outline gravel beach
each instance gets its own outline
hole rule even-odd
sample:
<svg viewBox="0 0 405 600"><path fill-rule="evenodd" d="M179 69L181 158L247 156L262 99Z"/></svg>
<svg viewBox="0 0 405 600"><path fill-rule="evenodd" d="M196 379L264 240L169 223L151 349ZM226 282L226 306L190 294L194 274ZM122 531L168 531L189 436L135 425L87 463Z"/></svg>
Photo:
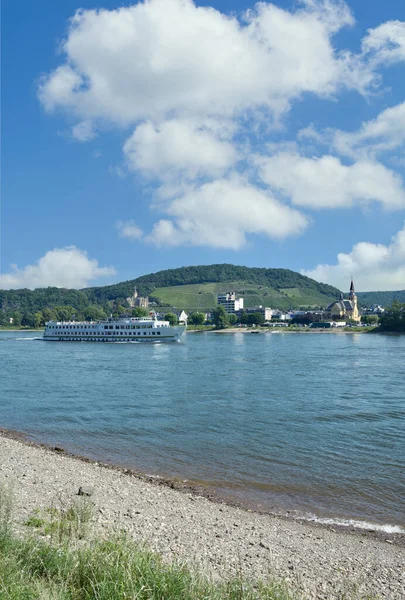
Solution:
<svg viewBox="0 0 405 600"><path fill-rule="evenodd" d="M203 569L215 577L242 573L252 579L271 577L286 580L290 587L301 591L301 597L311 599L388 598L392 600L405 599L405 551L403 536L375 536L362 532L344 532L280 517L252 512L242 508L218 503L186 490L171 489L170 485L148 480L124 469L113 468L17 439L4 432L0 434L0 482L12 482L15 491L17 522L22 522L34 509L60 505L74 499L82 485L94 488L91 496L100 532L115 528L126 529L135 540L145 542L169 559L177 557Z"/></svg>

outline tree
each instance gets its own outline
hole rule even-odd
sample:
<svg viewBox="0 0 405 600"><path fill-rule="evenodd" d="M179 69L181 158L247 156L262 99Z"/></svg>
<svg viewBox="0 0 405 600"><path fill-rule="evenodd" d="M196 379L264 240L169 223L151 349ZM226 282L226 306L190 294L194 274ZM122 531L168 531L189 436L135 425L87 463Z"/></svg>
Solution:
<svg viewBox="0 0 405 600"><path fill-rule="evenodd" d="M264 322L264 316L259 312L255 312L248 315L249 324L256 325L262 325Z"/></svg>
<svg viewBox="0 0 405 600"><path fill-rule="evenodd" d="M176 315L173 313L170 312L165 314L164 319L169 322L171 326L175 326L176 325L178 320Z"/></svg>
<svg viewBox="0 0 405 600"><path fill-rule="evenodd" d="M405 332L405 303L401 304L399 301L395 300L389 308L381 315L380 320L380 324L381 330L385 331L400 332Z"/></svg>
<svg viewBox="0 0 405 600"><path fill-rule="evenodd" d="M190 324L195 325L203 325L205 321L205 317L203 313L196 312L192 314L191 313L189 320Z"/></svg>
<svg viewBox="0 0 405 600"><path fill-rule="evenodd" d="M11 315L12 321L12 325L19 327L22 323L22 316L20 312L16 311L14 311Z"/></svg>
<svg viewBox="0 0 405 600"><path fill-rule="evenodd" d="M244 311L242 311L239 316L239 322L242 324L248 324L248 314Z"/></svg>
<svg viewBox="0 0 405 600"><path fill-rule="evenodd" d="M45 308L42 310L42 314L44 322L45 323L52 320L56 320L56 314L54 310L49 308Z"/></svg>
<svg viewBox="0 0 405 600"><path fill-rule="evenodd" d="M231 325L235 325L238 321L238 318L236 314L231 313L231 314L228 315L229 324Z"/></svg>
<svg viewBox="0 0 405 600"><path fill-rule="evenodd" d="M242 324L253 325L260 325L264 323L264 317L260 312L248 313L247 313L243 311L240 316L240 321Z"/></svg>
<svg viewBox="0 0 405 600"><path fill-rule="evenodd" d="M29 312L25 312L22 317L21 321L21 325L25 327L35 328L35 321L34 314Z"/></svg>
<svg viewBox="0 0 405 600"><path fill-rule="evenodd" d="M92 304L94 305L90 305L84 309L83 314L85 320L88 321L95 321L104 320L108 317L107 316L103 309L99 306Z"/></svg>
<svg viewBox="0 0 405 600"><path fill-rule="evenodd" d="M229 324L229 317L225 310L223 306L218 306L214 309L213 314L213 321L216 329L222 329L226 328Z"/></svg>
<svg viewBox="0 0 405 600"><path fill-rule="evenodd" d="M136 307L132 309L132 316L135 317L143 317L148 316L148 310L144 308L140 307Z"/></svg>
<svg viewBox="0 0 405 600"><path fill-rule="evenodd" d="M34 313L34 326L35 328L39 328L43 326L44 324L44 322L43 313L39 311Z"/></svg>
<svg viewBox="0 0 405 600"><path fill-rule="evenodd" d="M379 319L378 315L374 315L372 314L370 315L366 315L362 316L362 322L363 322L370 325L375 325L378 323Z"/></svg>
<svg viewBox="0 0 405 600"><path fill-rule="evenodd" d="M65 306L55 306L54 309L58 321L68 321L72 320L73 316L74 315L76 311L72 306L67 305Z"/></svg>

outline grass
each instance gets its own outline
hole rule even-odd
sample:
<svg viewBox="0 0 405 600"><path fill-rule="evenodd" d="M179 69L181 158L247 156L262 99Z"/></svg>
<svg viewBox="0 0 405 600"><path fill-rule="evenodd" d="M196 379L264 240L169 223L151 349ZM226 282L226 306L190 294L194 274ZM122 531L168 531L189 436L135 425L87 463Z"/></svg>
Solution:
<svg viewBox="0 0 405 600"><path fill-rule="evenodd" d="M189 310L208 310L217 306L217 293L235 290L240 295L244 297L246 308L260 305L283 309L304 306L329 305L334 298L305 288L287 288L280 290L243 281L228 281L230 282L216 283L194 284L156 288L152 295L157 297L163 302L175 308L181 308Z"/></svg>
<svg viewBox="0 0 405 600"><path fill-rule="evenodd" d="M206 576L180 562L168 563L145 546L136 544L124 533L115 534L106 539L96 538L93 523L92 504L84 500L59 509L52 508L32 513L26 522L26 533L16 535L13 530L12 508L13 502L12 489L0 485L0 600L262 600L293 600L283 583L248 582L240 577L231 580L214 583Z"/></svg>

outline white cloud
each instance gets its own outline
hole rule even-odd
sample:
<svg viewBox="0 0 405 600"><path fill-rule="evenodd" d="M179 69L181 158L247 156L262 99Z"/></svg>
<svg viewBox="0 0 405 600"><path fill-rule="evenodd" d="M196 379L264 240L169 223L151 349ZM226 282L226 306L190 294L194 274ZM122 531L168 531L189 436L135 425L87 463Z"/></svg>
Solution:
<svg viewBox="0 0 405 600"><path fill-rule="evenodd" d="M320 144L331 145L338 154L356 159L361 158L374 158L379 154L387 152L405 145L405 101L395 106L384 109L376 118L362 123L361 127L357 131L349 132L330 128L319 132L311 125L301 130L298 134L299 139L311 140Z"/></svg>
<svg viewBox="0 0 405 600"><path fill-rule="evenodd" d="M348 207L356 203L363 204L375 201L379 202L387 209L399 209L405 207L405 191L403 187L401 178L383 165L371 160L360 160L351 165L345 165L336 157L328 155L317 158L307 158L291 151L278 153L268 157L258 156L254 157L254 163L258 166L261 179L274 190L278 190L283 194L290 197L294 204L318 209Z"/></svg>
<svg viewBox="0 0 405 600"><path fill-rule="evenodd" d="M324 156L318 159L303 157L293 148L273 149L270 157L257 156L253 162L269 192L247 181L247 177L229 174L245 168L252 146L262 143L261 132L277 127L294 102L308 94L332 99L344 88L367 94L380 84L376 68L401 60L403 24L391 21L367 32L360 53L335 50L334 37L342 28L354 25L354 18L344 0L299 0L290 11L269 2L260 2L243 15L229 16L209 6L196 6L192 0L146 0L116 9L78 10L70 22L66 38L61 46L62 65L41 78L38 94L44 109L65 111L79 121L72 129L72 136L81 141L92 140L99 126L129 127L133 132L123 147L127 167L157 184L154 198L163 217L146 237L134 222L120 222L118 228L122 237L148 240L161 245L197 244L227 248L241 248L250 234L260 234L279 239L301 232L308 223L306 216L275 199L276 194L290 199L294 204L314 208L331 208L378 201L386 208L405 207L405 194L400 177L375 160L375 155L382 143L398 148L400 135L394 123L402 114L384 114L355 133L335 132L332 146L356 161L347 166L334 156ZM122 178L127 172L119 165L111 165L110 172ZM375 146L375 152L355 152L367 144ZM318 144L327 134L312 131ZM250 173L254 182L258 178L254 168Z"/></svg>
<svg viewBox="0 0 405 600"><path fill-rule="evenodd" d="M129 239L134 240L143 238L143 231L136 224L134 220L130 220L124 221L118 220L116 226L119 231L120 237Z"/></svg>
<svg viewBox="0 0 405 600"><path fill-rule="evenodd" d="M169 202L164 211L172 220L164 219L160 220L146 239L159 246L201 245L238 250L246 244L246 236L250 234L262 234L274 239L281 240L288 236L299 234L308 226L308 219L297 211L280 203L266 192L250 184L239 176L207 183L190 190L183 195Z"/></svg>
<svg viewBox="0 0 405 600"><path fill-rule="evenodd" d="M21 269L14 265L11 273L1 274L0 289L13 289L26 288L33 289L44 287L82 288L87 286L90 281L103 277L114 275L116 271L111 267L99 267L97 260L88 258L87 253L73 246L69 246L62 248L57 248L46 253L36 264L27 266Z"/></svg>
<svg viewBox="0 0 405 600"><path fill-rule="evenodd" d="M302 0L293 13L269 3L260 2L240 20L226 15L211 7L198 7L190 0L151 0L113 10L79 10L71 20L67 37L62 46L66 63L42 78L39 89L40 100L47 110L65 109L87 120L92 118L127 125L147 118L157 122L175 116L228 116L263 106L277 115L288 109L291 100L306 92L324 96L332 94L341 87L365 88L373 78L366 66L349 59L349 55L336 53L331 42L332 36L343 27L353 24L354 20L346 4L338 0Z"/></svg>
<svg viewBox="0 0 405 600"><path fill-rule="evenodd" d="M231 167L237 160L237 153L233 145L228 140L233 126L211 120L172 119L155 126L152 122L141 123L124 145L124 153L131 169L136 169L151 177L158 177L168 180L176 178L193 179L199 176L218 176Z"/></svg>
<svg viewBox="0 0 405 600"><path fill-rule="evenodd" d="M318 281L331 284L341 289L347 289L348 283L353 274L357 291L401 290L405 288L405 223L404 228L392 237L390 245L377 244L366 242L361 242L355 245L350 253L338 253L336 265L319 264L314 270L302 271L303 274Z"/></svg>
<svg viewBox="0 0 405 600"><path fill-rule="evenodd" d="M91 121L82 121L72 127L72 137L78 141L82 142L86 142L91 140L95 138L97 134L94 129L93 125Z"/></svg>
<svg viewBox="0 0 405 600"><path fill-rule="evenodd" d="M363 123L361 128L357 132L349 133L337 130L333 133L333 144L337 151L341 154L354 157L361 155L373 155L384 152L403 146L405 143L405 101L397 106L391 107L383 111L374 119Z"/></svg>
<svg viewBox="0 0 405 600"><path fill-rule="evenodd" d="M374 29L369 29L367 35L362 42L362 51L363 55L373 66L377 66L381 64L389 65L398 62L405 61L405 23L397 20L384 23Z"/></svg>

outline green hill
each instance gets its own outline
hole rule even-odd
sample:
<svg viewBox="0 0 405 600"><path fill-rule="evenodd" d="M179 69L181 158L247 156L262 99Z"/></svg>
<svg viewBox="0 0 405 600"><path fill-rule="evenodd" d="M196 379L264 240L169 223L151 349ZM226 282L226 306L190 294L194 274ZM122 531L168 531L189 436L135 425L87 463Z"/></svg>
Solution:
<svg viewBox="0 0 405 600"><path fill-rule="evenodd" d="M405 303L405 290L400 291L380 291L360 292L356 295L358 295L359 304L365 307L369 307L374 304L380 305L384 307L391 306L392 302L396 300L402 303Z"/></svg>
<svg viewBox="0 0 405 600"><path fill-rule="evenodd" d="M260 304L282 309L303 306L325 305L339 295L339 290L331 286L319 283L298 273L285 269L252 268L227 264L185 267L162 271L118 284L84 290L92 303L98 303L125 298L132 295L135 285L140 295L149 295L157 302L177 308L192 309L210 309L216 305L216 293L234 290L245 297L245 303L247 307Z"/></svg>
<svg viewBox="0 0 405 600"><path fill-rule="evenodd" d="M178 308L193 309L209 309L216 305L216 293L234 290L245 297L245 305L249 307L261 304L267 306L283 309L305 306L324 306L339 295L339 290L331 286L319 283L294 271L283 269L252 268L227 264L184 267L176 269L165 270L113 285L75 290L55 288L43 288L35 290L20 290L0 291L0 309L8 313L15 311L31 313L56 306L69 305L80 311L90 304L95 304L106 307L112 302L119 302L125 305L126 298L132 295L135 286L140 295L149 295L155 302Z"/></svg>
<svg viewBox="0 0 405 600"><path fill-rule="evenodd" d="M200 309L205 310L213 308L217 303L217 294L222 292L235 291L239 295L244 297L244 304L246 308L260 305L283 309L302 306L318 306L330 303L332 296L321 293L316 290L305 288L283 288L278 290L270 286L254 284L247 281L227 281L220 283L209 283L155 288L153 292L153 297L166 304L176 308L182 308L190 310Z"/></svg>

